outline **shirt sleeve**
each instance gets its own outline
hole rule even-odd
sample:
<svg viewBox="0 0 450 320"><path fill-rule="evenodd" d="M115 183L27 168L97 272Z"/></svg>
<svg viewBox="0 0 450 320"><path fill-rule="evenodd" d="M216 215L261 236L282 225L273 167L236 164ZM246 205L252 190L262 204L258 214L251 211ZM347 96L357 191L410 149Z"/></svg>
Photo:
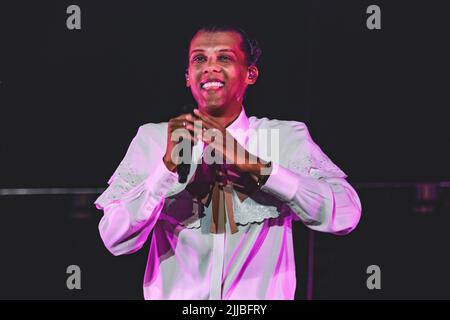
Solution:
<svg viewBox="0 0 450 320"><path fill-rule="evenodd" d="M271 193L284 202L286 202L295 214L304 224L313 230L343 235L352 231L358 223L361 215L361 202L355 190L346 180L347 175L331 161L312 139L305 124L300 122L291 122L290 130L280 130L280 141L283 141L285 147L280 150L281 157L278 162L273 162L272 172L266 182L262 187L263 191Z"/></svg>
<svg viewBox="0 0 450 320"><path fill-rule="evenodd" d="M164 153L163 146L153 138L159 136L155 128L151 127L152 123L140 127L136 135L133 139L123 159L108 182L109 186L97 199L94 203L98 209L103 210L104 214L99 224L99 231L104 244L112 254L117 255L133 253L143 246L160 215L165 199L169 194L172 186L177 182L177 174L168 170L162 159Z"/></svg>

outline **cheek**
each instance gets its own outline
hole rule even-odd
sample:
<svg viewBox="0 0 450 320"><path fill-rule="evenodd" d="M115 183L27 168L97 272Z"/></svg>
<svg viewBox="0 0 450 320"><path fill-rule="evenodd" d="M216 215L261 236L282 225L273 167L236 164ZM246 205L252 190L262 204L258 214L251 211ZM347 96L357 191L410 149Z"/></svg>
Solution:
<svg viewBox="0 0 450 320"><path fill-rule="evenodd" d="M191 66L188 70L190 77L190 81L193 82L199 81L201 75L201 71L196 68L192 67Z"/></svg>
<svg viewBox="0 0 450 320"><path fill-rule="evenodd" d="M244 75L241 73L236 73L233 78L232 84L233 83L232 87L238 90L239 90L245 87L245 75Z"/></svg>
<svg viewBox="0 0 450 320"><path fill-rule="evenodd" d="M237 68L231 68L224 70L229 80L236 84L242 82L245 78L245 74L243 74L243 72Z"/></svg>

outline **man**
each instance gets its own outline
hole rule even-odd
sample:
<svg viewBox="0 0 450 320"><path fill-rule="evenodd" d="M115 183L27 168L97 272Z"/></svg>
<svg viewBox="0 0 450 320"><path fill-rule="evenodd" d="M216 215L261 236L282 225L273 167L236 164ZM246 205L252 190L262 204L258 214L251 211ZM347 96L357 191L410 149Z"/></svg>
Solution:
<svg viewBox="0 0 450 320"><path fill-rule="evenodd" d="M346 175L331 161L313 141L303 122L262 119L247 116L243 107L243 97L248 86L256 83L259 71L256 64L261 51L242 29L224 26L213 26L200 29L191 40L186 82L199 107L193 114L184 114L165 123L149 123L140 127L123 160L109 181L109 188L95 201L96 207L105 211L99 225L100 234L107 248L115 255L127 254L140 250L153 230L152 238L144 282L144 295L146 299L293 299L296 286L291 222L300 220L313 230L345 235L354 229L360 218L361 204L357 194L345 179ZM186 183L178 183L176 148L181 144L173 134L180 131L193 142L190 169ZM265 130L277 132L278 141L271 142L271 150L280 157L272 160L261 151L251 147L261 142L259 133ZM208 162L207 157L220 161Z"/></svg>

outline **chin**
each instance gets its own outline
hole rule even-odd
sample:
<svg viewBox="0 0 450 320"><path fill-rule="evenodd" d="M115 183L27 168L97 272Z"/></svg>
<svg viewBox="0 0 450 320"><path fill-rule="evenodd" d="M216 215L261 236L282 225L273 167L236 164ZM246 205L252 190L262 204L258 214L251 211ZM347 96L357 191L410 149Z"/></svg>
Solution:
<svg viewBox="0 0 450 320"><path fill-rule="evenodd" d="M222 109L224 106L224 104L213 103L210 103L206 104L205 108L212 109Z"/></svg>
<svg viewBox="0 0 450 320"><path fill-rule="evenodd" d="M215 100L213 101L206 101L204 105L204 109L215 110L223 109L225 105L225 103Z"/></svg>
<svg viewBox="0 0 450 320"><path fill-rule="evenodd" d="M212 116L220 116L224 114L224 109L223 105L212 104L208 104L203 107L203 109L204 111Z"/></svg>

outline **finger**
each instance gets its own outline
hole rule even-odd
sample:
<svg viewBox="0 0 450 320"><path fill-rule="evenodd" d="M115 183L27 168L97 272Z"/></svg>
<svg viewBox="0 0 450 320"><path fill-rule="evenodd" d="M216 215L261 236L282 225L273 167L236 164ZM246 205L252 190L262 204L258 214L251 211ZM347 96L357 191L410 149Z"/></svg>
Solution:
<svg viewBox="0 0 450 320"><path fill-rule="evenodd" d="M184 120L171 120L171 124L170 125L171 131L173 131L179 129L186 129L192 132L193 133L194 128L194 124L191 122Z"/></svg>
<svg viewBox="0 0 450 320"><path fill-rule="evenodd" d="M196 122L200 123L203 128L208 129L217 128L219 127L209 121L210 120L198 117Z"/></svg>
<svg viewBox="0 0 450 320"><path fill-rule="evenodd" d="M199 137L199 139L200 139L206 143L210 144L213 142L222 146L223 146L224 142L224 138L222 132L219 130L215 128L211 128L213 129L207 129L203 131Z"/></svg>
<svg viewBox="0 0 450 320"><path fill-rule="evenodd" d="M199 117L195 116L194 121L194 127L200 128L204 130L203 131L208 129L215 128L213 125L207 122L206 122Z"/></svg>
<svg viewBox="0 0 450 320"><path fill-rule="evenodd" d="M192 143L196 144L198 141L198 139L192 135L190 134L183 134L185 135L177 136L178 140L175 140L176 145L177 144L182 142L183 141L188 140Z"/></svg>
<svg viewBox="0 0 450 320"><path fill-rule="evenodd" d="M179 125L182 125L184 127L188 125L189 124L194 125L193 119L192 115L191 115L178 119L173 119L172 118L171 123Z"/></svg>
<svg viewBox="0 0 450 320"><path fill-rule="evenodd" d="M194 134L192 130L191 132L188 128L180 127L181 128L177 128L172 131L171 134L170 140L176 143L180 142L182 137L183 138L188 139L196 143L197 143L198 139ZM193 129L192 127L191 130Z"/></svg>
<svg viewBox="0 0 450 320"><path fill-rule="evenodd" d="M204 113L197 109L194 109L194 114L202 120L207 128L215 127L216 128L220 128L221 126L221 125Z"/></svg>
<svg viewBox="0 0 450 320"><path fill-rule="evenodd" d="M194 116L190 113L186 113L171 119L172 120L180 120L188 122L193 123L194 119Z"/></svg>
<svg viewBox="0 0 450 320"><path fill-rule="evenodd" d="M198 127L194 126L194 129L193 134L196 138L201 139L203 134L203 131L201 127Z"/></svg>
<svg viewBox="0 0 450 320"><path fill-rule="evenodd" d="M185 113L171 119L181 120L179 119L183 120L187 120L192 121L193 119L193 115L190 113Z"/></svg>
<svg viewBox="0 0 450 320"><path fill-rule="evenodd" d="M183 139L187 139L192 143L196 144L198 140L197 138L192 135L188 134L190 135L187 135L183 136Z"/></svg>
<svg viewBox="0 0 450 320"><path fill-rule="evenodd" d="M215 128L206 127L204 126L204 122L198 118L198 119L194 121L193 130L194 130L193 132L194 136L198 137L200 139L207 130L213 129Z"/></svg>

